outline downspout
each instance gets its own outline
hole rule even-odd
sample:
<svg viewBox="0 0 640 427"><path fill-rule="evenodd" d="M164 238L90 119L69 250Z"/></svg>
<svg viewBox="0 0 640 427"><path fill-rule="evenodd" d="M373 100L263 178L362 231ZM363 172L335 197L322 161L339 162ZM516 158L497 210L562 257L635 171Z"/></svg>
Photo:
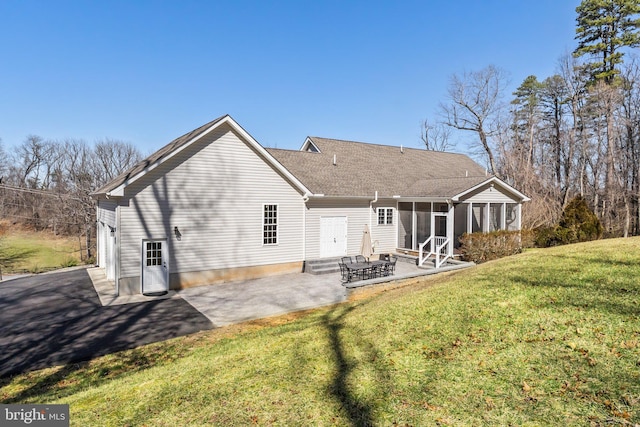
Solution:
<svg viewBox="0 0 640 427"><path fill-rule="evenodd" d="M114 271L115 279L116 296L119 296L119 287L121 256L121 252L120 248L121 244L121 208L119 202L116 208L116 231L115 254L115 266Z"/></svg>
<svg viewBox="0 0 640 427"><path fill-rule="evenodd" d="M309 200L309 194L307 193L305 194L304 194L302 199L303 201L303 226L302 241L303 245L302 252L302 256L303 264L306 260L306 217L307 203Z"/></svg>
<svg viewBox="0 0 640 427"><path fill-rule="evenodd" d="M376 189L374 199L370 201L369 220L369 229L371 234L372 230L372 222L371 213L373 209L373 204L378 202L378 192Z"/></svg>

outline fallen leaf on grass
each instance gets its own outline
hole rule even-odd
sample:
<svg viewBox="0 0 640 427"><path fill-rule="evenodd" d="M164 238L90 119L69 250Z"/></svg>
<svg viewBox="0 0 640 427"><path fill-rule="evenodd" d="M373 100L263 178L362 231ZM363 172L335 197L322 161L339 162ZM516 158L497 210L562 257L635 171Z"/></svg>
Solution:
<svg viewBox="0 0 640 427"><path fill-rule="evenodd" d="M631 414L629 412L625 411L619 412L621 411L615 411L615 410L612 412L614 416L625 419L626 420L631 418Z"/></svg>
<svg viewBox="0 0 640 427"><path fill-rule="evenodd" d="M487 410L491 410L495 408L495 404L492 398L490 397L486 397L485 400Z"/></svg>
<svg viewBox="0 0 640 427"><path fill-rule="evenodd" d="M636 340L631 340L627 341L621 341L620 346L622 348L632 349L638 347L638 341Z"/></svg>

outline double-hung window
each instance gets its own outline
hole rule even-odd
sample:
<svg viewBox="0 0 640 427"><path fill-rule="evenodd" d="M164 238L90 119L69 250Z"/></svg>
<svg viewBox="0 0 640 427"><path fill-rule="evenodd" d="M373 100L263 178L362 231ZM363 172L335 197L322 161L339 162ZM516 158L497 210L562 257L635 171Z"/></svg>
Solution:
<svg viewBox="0 0 640 427"><path fill-rule="evenodd" d="M380 225L392 225L393 223L393 208L377 208L377 217L378 219L377 224Z"/></svg>
<svg viewBox="0 0 640 427"><path fill-rule="evenodd" d="M278 216L278 204L263 204L263 245L274 245L278 243L277 238Z"/></svg>

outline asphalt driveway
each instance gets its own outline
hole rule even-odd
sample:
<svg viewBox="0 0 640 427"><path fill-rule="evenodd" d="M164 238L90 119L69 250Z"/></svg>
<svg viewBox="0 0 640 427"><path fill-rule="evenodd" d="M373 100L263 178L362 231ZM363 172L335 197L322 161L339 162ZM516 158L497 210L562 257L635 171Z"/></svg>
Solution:
<svg viewBox="0 0 640 427"><path fill-rule="evenodd" d="M99 356L213 328L213 324L203 315L181 298L176 298L129 304L103 307L100 302L86 269L39 275L0 282L0 377L11 374L89 359Z"/></svg>

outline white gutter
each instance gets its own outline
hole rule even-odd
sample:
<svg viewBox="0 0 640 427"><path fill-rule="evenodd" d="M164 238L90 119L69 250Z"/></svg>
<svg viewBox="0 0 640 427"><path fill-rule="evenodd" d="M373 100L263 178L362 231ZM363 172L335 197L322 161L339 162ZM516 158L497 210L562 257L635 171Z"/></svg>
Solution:
<svg viewBox="0 0 640 427"><path fill-rule="evenodd" d="M302 241L303 245L302 252L302 258L303 262L306 261L306 214L307 206L306 204L309 200L310 193L305 193L302 198L303 202L303 226Z"/></svg>
<svg viewBox="0 0 640 427"><path fill-rule="evenodd" d="M369 220L369 229L371 234L372 226L372 222L371 213L373 209L373 204L377 202L378 200L378 192L376 189L374 199L370 201Z"/></svg>

